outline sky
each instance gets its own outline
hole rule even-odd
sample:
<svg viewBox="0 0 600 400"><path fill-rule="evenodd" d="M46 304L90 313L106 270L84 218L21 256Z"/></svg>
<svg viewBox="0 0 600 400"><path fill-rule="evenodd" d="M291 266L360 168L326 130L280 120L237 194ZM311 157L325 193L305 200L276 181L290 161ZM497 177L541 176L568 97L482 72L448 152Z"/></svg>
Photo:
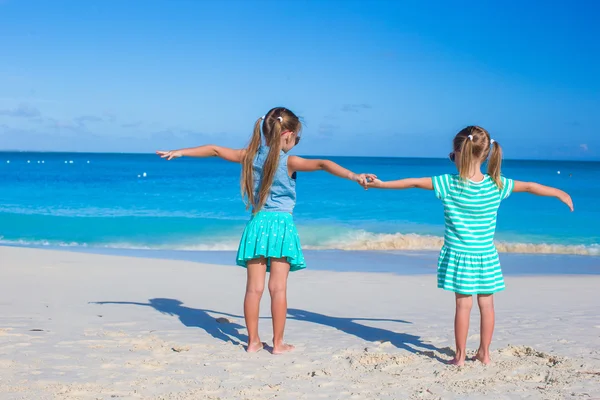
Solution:
<svg viewBox="0 0 600 400"><path fill-rule="evenodd" d="M593 0L565 1L393 1L281 0L277 1L143 0L0 0L0 150L146 152L212 143L240 148L246 145L256 119L275 106L285 106L302 117L305 130L296 154L316 155L445 157L454 134L467 125L483 125L503 147L506 158L600 160L600 23L600 2Z"/></svg>

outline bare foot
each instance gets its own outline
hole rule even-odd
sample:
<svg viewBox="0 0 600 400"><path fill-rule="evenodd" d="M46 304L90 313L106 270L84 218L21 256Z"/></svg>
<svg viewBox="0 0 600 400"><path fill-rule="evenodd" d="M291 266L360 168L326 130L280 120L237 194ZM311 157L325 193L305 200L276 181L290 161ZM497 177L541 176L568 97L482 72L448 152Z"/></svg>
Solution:
<svg viewBox="0 0 600 400"><path fill-rule="evenodd" d="M296 348L292 345L288 344L279 344L281 345L274 346L272 352L272 354L276 355L283 354L289 352L290 352Z"/></svg>
<svg viewBox="0 0 600 400"><path fill-rule="evenodd" d="M491 363L491 360L488 352L487 354L480 351L479 350L474 358L473 356L473 361L477 360L481 362L482 364L487 365Z"/></svg>
<svg viewBox="0 0 600 400"><path fill-rule="evenodd" d="M247 345L246 351L249 353L255 353L263 349L264 348L264 344L262 342L258 341L258 342L251 343Z"/></svg>
<svg viewBox="0 0 600 400"><path fill-rule="evenodd" d="M464 359L462 360L460 360L456 358L455 358L448 362L448 364L457 366L461 367L464 366Z"/></svg>

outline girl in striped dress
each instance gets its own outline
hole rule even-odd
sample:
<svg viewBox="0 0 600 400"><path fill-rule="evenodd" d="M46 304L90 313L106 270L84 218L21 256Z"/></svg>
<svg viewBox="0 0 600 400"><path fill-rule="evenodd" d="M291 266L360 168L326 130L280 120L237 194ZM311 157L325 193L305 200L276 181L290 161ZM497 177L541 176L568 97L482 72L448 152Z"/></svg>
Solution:
<svg viewBox="0 0 600 400"><path fill-rule="evenodd" d="M472 296L476 294L481 316L480 346L474 358L485 364L490 362L489 350L495 321L493 294L504 289L505 285L494 240L497 214L500 203L514 192L526 192L541 196L555 197L564 203L573 211L572 199L564 191L534 183L514 181L501 175L502 150L498 142L494 141L486 130L477 126L469 126L459 132L453 140L453 150L449 156L456 165L459 174L448 174L429 178L407 179L385 182L374 180L367 186L376 188L399 189L416 188L433 190L444 206L445 233L444 242L438 261L438 287L455 293L456 309L454 326L455 330L456 354L451 363L460 366L464 364L470 316L473 301ZM482 164L489 158L486 175L481 172Z"/></svg>

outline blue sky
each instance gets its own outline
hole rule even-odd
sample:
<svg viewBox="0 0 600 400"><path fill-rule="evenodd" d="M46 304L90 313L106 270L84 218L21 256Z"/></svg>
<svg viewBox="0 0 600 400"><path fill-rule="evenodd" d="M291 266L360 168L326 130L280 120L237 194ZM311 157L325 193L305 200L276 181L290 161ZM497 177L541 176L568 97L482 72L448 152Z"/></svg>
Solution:
<svg viewBox="0 0 600 400"><path fill-rule="evenodd" d="M551 158L600 159L600 3L593 0L541 2L503 2L481 1L248 1L118 0L90 1L0 0L0 149L141 152L210 143L244 147L256 119L274 106L284 105L301 115L306 123L299 154L407 156L446 156L452 136L467 124L485 126L502 145L508 158Z"/></svg>

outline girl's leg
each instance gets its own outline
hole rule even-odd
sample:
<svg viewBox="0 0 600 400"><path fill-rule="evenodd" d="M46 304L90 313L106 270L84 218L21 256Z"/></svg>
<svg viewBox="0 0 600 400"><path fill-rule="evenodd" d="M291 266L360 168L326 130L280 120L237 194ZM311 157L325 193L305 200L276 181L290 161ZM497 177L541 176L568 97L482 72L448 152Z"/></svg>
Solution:
<svg viewBox="0 0 600 400"><path fill-rule="evenodd" d="M466 345L470 319L470 314L472 306L472 296L455 293L456 301L456 309L454 326L455 330L456 353L455 357L451 362L452 364L460 366L464 365L466 354Z"/></svg>
<svg viewBox="0 0 600 400"><path fill-rule="evenodd" d="M266 262L265 258L259 258L248 261L247 266L247 282L244 303L244 312L245 320L248 331L248 343L247 352L255 352L261 350L263 346L258 333L258 326L260 305L260 301L264 290L266 270Z"/></svg>
<svg viewBox="0 0 600 400"><path fill-rule="evenodd" d="M271 259L270 270L270 274L268 286L271 298L271 308L273 324L273 354L281 354L293 350L294 346L284 343L283 339L287 313L287 280L290 268L289 264L285 258Z"/></svg>
<svg viewBox="0 0 600 400"><path fill-rule="evenodd" d="M494 300L492 294L480 294L478 297L478 301L481 317L480 345L476 357L479 361L486 365L490 363L490 359L489 350L493 334L495 322Z"/></svg>

